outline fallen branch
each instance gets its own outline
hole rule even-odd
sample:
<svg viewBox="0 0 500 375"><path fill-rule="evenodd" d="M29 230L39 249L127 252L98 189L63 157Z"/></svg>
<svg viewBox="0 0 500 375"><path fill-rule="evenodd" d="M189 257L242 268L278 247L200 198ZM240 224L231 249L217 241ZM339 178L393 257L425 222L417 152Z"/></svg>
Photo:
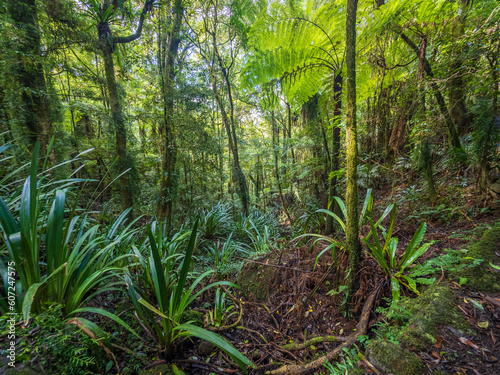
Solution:
<svg viewBox="0 0 500 375"><path fill-rule="evenodd" d="M286 365L267 373L274 375L301 375L313 373L323 366L324 363L331 361L342 353L344 348L348 348L357 341L359 337L366 334L369 322L370 312L374 302L376 294L375 290L368 298L363 308L360 320L356 327L356 332L352 335L346 338L346 341L324 356L309 363L304 365Z"/></svg>
<svg viewBox="0 0 500 375"><path fill-rule="evenodd" d="M376 375L381 375L381 372L369 361L368 360L362 353L358 353L358 357L373 371Z"/></svg>
<svg viewBox="0 0 500 375"><path fill-rule="evenodd" d="M485 300L488 302L498 307L500 307L500 301L497 299L487 296L486 295Z"/></svg>
<svg viewBox="0 0 500 375"><path fill-rule="evenodd" d="M120 372L120 368L116 359L113 353L97 336L94 332L86 326L77 318L73 318L66 323L69 324L74 324L80 329L88 336L96 341L103 349L108 356L114 363L119 374Z"/></svg>
<svg viewBox="0 0 500 375"><path fill-rule="evenodd" d="M308 340L302 343L293 343L284 345L283 348L284 349L291 351L301 350L306 348L312 345L324 342L335 342L346 341L347 337L329 336L323 336L321 337L315 337Z"/></svg>

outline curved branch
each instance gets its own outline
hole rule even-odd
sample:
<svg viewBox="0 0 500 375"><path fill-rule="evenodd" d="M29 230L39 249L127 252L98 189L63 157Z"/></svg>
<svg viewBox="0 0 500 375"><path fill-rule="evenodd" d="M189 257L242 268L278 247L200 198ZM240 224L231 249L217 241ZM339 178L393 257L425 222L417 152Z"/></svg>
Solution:
<svg viewBox="0 0 500 375"><path fill-rule="evenodd" d="M120 37L114 37L113 40L114 43L128 43L139 38L141 35L145 17L147 13L151 10L153 3L157 0L150 0L145 3L141 13L138 26L134 34L128 35L130 36Z"/></svg>

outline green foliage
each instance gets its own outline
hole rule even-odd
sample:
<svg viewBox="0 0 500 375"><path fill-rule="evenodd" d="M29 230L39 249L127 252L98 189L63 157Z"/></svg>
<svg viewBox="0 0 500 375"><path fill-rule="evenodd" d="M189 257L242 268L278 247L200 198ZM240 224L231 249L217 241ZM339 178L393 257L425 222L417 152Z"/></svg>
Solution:
<svg viewBox="0 0 500 375"><path fill-rule="evenodd" d="M200 230L202 233L204 238L210 239L218 235L220 235L226 232L230 223L230 208L228 204L217 203L217 205L212 207L210 210L203 210L200 215Z"/></svg>
<svg viewBox="0 0 500 375"><path fill-rule="evenodd" d="M85 375L95 373L105 366L108 360L104 353L97 343L85 334L74 325L69 325L64 322L63 315L64 306L58 304L48 304L43 306L39 314L34 315L32 321L30 329L18 330L17 360L25 363L36 369L41 368L53 374L70 375Z"/></svg>
<svg viewBox="0 0 500 375"><path fill-rule="evenodd" d="M234 256L238 254L239 255L245 255L249 253L244 249L243 244L237 242L232 239L232 232L227 239L227 240L222 243L218 241L209 246L207 250L210 258L212 262L214 269L221 275L223 270L227 270L230 265L234 262Z"/></svg>
<svg viewBox="0 0 500 375"><path fill-rule="evenodd" d="M358 357L359 350L358 346L354 344L352 348L343 348L343 351L340 356L340 361L335 362L335 364L328 362L324 362L324 367L328 370L330 375L348 375L350 370L351 371L357 367L357 363L360 359L359 355Z"/></svg>
<svg viewBox="0 0 500 375"><path fill-rule="evenodd" d="M320 257L330 250L332 251L332 258L335 263L336 261L336 248L345 249L345 242L338 234L333 238L327 236L315 234L304 234L295 238L296 239L307 237L312 237L316 239L312 243L311 250L318 241L323 241L328 243L329 245L319 253L315 260L314 267L315 268ZM347 217L347 209L341 198L337 197L333 197L330 202L329 206L331 206L332 200L336 201L342 213L343 218L342 218L332 211L324 209L319 209L314 212L316 213L323 213L331 216L336 220L343 232L346 230L346 224L343 219ZM373 198L372 189L368 189L359 218L359 226L362 226L366 220L370 218L373 207ZM390 213L394 206L392 203L386 209L375 225L378 227L385 217ZM305 230L308 226L308 222L306 221L304 225ZM369 239L372 233L370 232L365 239Z"/></svg>
<svg viewBox="0 0 500 375"><path fill-rule="evenodd" d="M198 225L197 219L189 236L189 241L180 266L176 267L176 262L169 262L169 258L179 260L179 253L167 254L160 252L163 242L161 236L155 234L155 227L151 226L148 231L149 245L147 258L148 262L143 271L151 281L150 288L155 299L153 303L149 302L148 294L138 282L134 282L130 273L125 274L125 282L127 283L129 295L138 317L143 326L154 339L160 351L166 351L167 359L172 359L175 341L182 337L198 337L213 343L227 354L246 372L246 366L255 366L249 360L235 349L228 341L213 333L193 325L189 322L181 324L181 317L190 305L207 289L220 285L236 286L228 281L221 281L210 284L195 292L196 287L214 271L207 271L200 275L188 286L187 282L193 254L195 248Z"/></svg>
<svg viewBox="0 0 500 375"><path fill-rule="evenodd" d="M416 281L409 276L402 273L431 246L433 242L429 242L420 246L426 231L426 223L422 223L406 248L400 261L398 263L396 253L398 242L397 238L392 237L396 214L396 208L394 205L391 210L391 219L387 233L383 228L384 245L382 247L377 231L377 227L371 218L368 218L371 228L371 233L373 236L373 244L369 242L368 238L362 238L370 250L370 254L378 263L382 271L390 279L393 302L399 301L401 284L405 286L413 292L419 294L416 285Z"/></svg>
<svg viewBox="0 0 500 375"><path fill-rule="evenodd" d="M83 180L77 179L69 179L43 184L44 168L40 178L37 177L38 143L34 150L29 177L25 180L19 202L15 199L10 202L12 209L0 197L0 224L9 256L14 262L19 281L17 287L19 298L23 300L22 309L25 322L29 320L31 311L39 311L42 304L47 301L64 303L64 310L67 315L86 310L80 307L98 293L115 290L116 284L108 282L123 268L119 265L128 255L113 252L119 245L125 246L133 234L130 230L130 224L123 231L119 231L127 212L122 213L107 229L99 232L99 225L89 225L90 221L87 216L76 215L76 203L68 211L65 207L68 188ZM92 312L98 312L124 324L121 320L101 309L93 309ZM107 286L97 287L104 281L108 281Z"/></svg>
<svg viewBox="0 0 500 375"><path fill-rule="evenodd" d="M232 310L236 307L234 304L226 305L227 300L226 296L226 292L221 292L221 288L217 288L215 295L215 299L213 305L213 309L209 311L209 323L213 326L218 327L222 326L233 316L237 314L237 312Z"/></svg>

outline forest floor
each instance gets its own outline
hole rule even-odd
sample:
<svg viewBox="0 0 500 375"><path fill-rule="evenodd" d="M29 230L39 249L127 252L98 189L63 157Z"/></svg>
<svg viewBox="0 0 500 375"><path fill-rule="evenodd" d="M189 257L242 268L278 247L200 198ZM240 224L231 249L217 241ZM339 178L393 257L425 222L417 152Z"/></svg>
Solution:
<svg viewBox="0 0 500 375"><path fill-rule="evenodd" d="M311 338L321 336L335 336L341 342L354 333L361 308L367 296L379 286L387 282L383 276L371 276L379 274L376 262L370 258L365 259L360 273L361 287L352 300L353 319L345 316L346 297L344 293L330 293L345 275L338 272L347 261L343 254L337 254L339 266L336 270L331 267L331 256L322 256L313 272L315 259L327 244L318 243L315 247L290 245L282 252L277 251L256 260L249 260L238 277L231 280L240 285L243 291L237 296L244 311L243 317L236 329L227 332L223 335L259 367L249 374L263 374L285 364L301 364L317 358L336 347L338 342L320 342L300 350L294 350L285 345L302 343ZM440 373L461 375L466 374L500 374L500 294L479 292L465 284L461 285L442 270L438 282L449 287L455 295L456 306L473 329L465 334L452 326L438 325L435 342L415 352L425 366L424 374ZM437 241L420 261L442 256L445 249L465 249L471 233L482 233L477 228L485 228L497 218L493 215L484 215L477 220L468 220L444 226L430 221L425 240ZM195 342L189 349L184 347L181 354L184 359L177 361L186 372L196 374L225 373L239 373L239 370L227 370L227 358ZM395 235L408 243L416 229L412 225L402 225L395 228ZM374 306L387 306L385 298L390 298L390 291L386 286L377 296ZM366 362L358 361L357 367L366 374L374 373ZM375 339L378 335L372 331L368 337ZM323 369L319 369L316 373L331 373ZM372 308L372 318L379 316ZM213 300L213 296L207 295L207 300ZM419 373L408 370L408 374ZM462 236L456 234L470 234Z"/></svg>
<svg viewBox="0 0 500 375"><path fill-rule="evenodd" d="M327 246L319 241L312 249L309 245L299 246L291 241L283 252L278 250L259 259L247 261L241 273L232 280L243 288L238 297L245 312L238 328L225 333L225 337L255 362L259 369L253 370L249 374L263 374L282 365L307 363L331 351L341 342L355 333L357 320L367 296L381 285L371 315L372 321L381 316L375 306L387 306L390 292L386 278L379 273L377 263L369 256L364 260L360 274L360 289L352 299L351 308L353 319L345 316L346 297L344 293L335 292L339 283L345 276L340 270L345 269L347 258L342 254L337 254L338 268L331 267L331 255L321 257L313 271L317 255ZM424 365L422 371L407 368L393 373L408 374L500 374L500 293L482 292L470 287L441 268L437 274L438 284L445 285L455 294L454 303L470 326L470 330L459 329L450 325L438 324L433 343L428 342L418 350L410 347ZM420 262L445 255L447 249L459 250L469 248L471 239L476 242L487 227L494 224L498 217L494 212L445 224L439 220L428 220L428 229L424 241L435 241L434 245L421 257ZM223 367L228 358L223 359L221 353L199 350L204 346L194 345L187 351L183 350L184 360L179 361L186 372L196 374L225 373L240 373ZM391 322L383 319L369 334L369 340L381 339L392 341L398 344L396 331L405 327L390 328ZM401 248L405 248L418 227L410 221L402 221L394 228L394 235L400 238ZM299 344L318 336L336 336L339 342L320 342L303 349L293 351L292 344ZM372 374L371 363L365 359L356 363L358 373ZM330 370L320 368L315 373L331 374ZM404 209L397 212L405 216Z"/></svg>
<svg viewBox="0 0 500 375"><path fill-rule="evenodd" d="M330 250L317 260L318 256L328 244L319 240L314 246L299 243L288 234L290 228L284 228L285 235L271 252L259 258L245 259L241 272L225 277L241 287L233 292L234 314L225 325L234 322L236 326L218 332L255 363L258 368L248 370L251 375L272 373L282 366L306 364L330 352L356 334L361 313L368 297L375 292L375 302L370 310L368 335L336 357L337 363L331 370L321 366L312 372L316 374L392 374L397 375L432 374L475 375L500 374L500 293L486 292L473 281L450 271L447 266L435 267L433 276L435 280L432 286L419 286L423 296L417 297L408 291L404 292L400 310L395 317L387 318L391 294L388 279L381 274L378 264L369 256L365 257L358 275L359 289L354 296L347 296L341 282L346 278L347 257L338 250L336 257L337 265L333 265ZM406 248L422 220L428 224L424 242L435 241L428 251L417 261L421 264L433 259L446 259L450 249L456 251L469 248L483 237L488 228L496 228L499 234L498 211L493 210L468 217L462 205L461 220L456 220L455 212L447 211L436 204L424 217L415 215L415 211L408 204L398 207L398 218L394 230L394 236L399 238L399 249ZM185 374L241 374L228 357L213 346L198 339L188 339L177 345L174 362ZM144 337L140 344L123 334L121 340L131 348L135 354L117 350L115 354L122 368L138 354L143 356L140 374L171 374L164 360L158 360L154 342ZM128 321L135 320L124 295L109 293L100 295L94 302L95 306L112 311ZM425 317L436 315L435 329L430 336L426 333L414 341L407 341L409 329L421 323L410 316L419 314L411 309L416 306L423 311L431 311ZM214 301L216 291L210 288L191 307L205 318L201 325L208 327L208 304ZM500 266L500 240L491 251L495 257L493 263ZM452 309L456 316L454 321L445 321L439 316L448 314ZM300 345L316 337L328 337L328 340L316 340L303 349ZM500 272L486 264L490 271L500 285ZM451 300L441 301L439 293L451 293ZM374 203L378 207L385 207L387 196ZM366 225L361 231L364 236L370 231ZM391 353L379 352L384 345ZM19 372L4 372L0 365L0 374L11 374ZM200 288L216 279L215 273L212 280L207 280ZM241 310L241 320L235 322ZM99 324L106 327L105 318ZM364 352L365 356L359 357L358 352Z"/></svg>

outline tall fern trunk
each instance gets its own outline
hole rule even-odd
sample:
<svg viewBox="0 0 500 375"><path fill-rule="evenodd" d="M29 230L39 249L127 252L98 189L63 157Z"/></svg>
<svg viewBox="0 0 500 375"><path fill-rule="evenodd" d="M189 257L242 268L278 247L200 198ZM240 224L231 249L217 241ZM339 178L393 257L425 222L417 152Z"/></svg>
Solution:
<svg viewBox="0 0 500 375"><path fill-rule="evenodd" d="M162 90L164 116L163 117L163 127L161 131L163 137L162 154L163 158L159 201L157 207L157 215L162 219L166 220L168 230L170 230L178 189L178 172L176 167L177 155L177 146L174 131L174 99L175 89L174 84L175 76L174 65L178 52L180 41L179 35L184 11L181 0L176 0L173 6L174 16L172 25L159 24L159 53L160 83ZM161 29L163 27L171 30L167 33L163 33Z"/></svg>
<svg viewBox="0 0 500 375"><path fill-rule="evenodd" d="M346 194L347 221L346 226L346 248L349 258L349 268L350 266L349 279L350 294L351 298L358 287L357 274L360 266L361 256L361 248L359 240L357 168L358 159L357 136L356 111L356 16L358 0L348 0L347 5L346 36L346 57L347 103L346 134L346 154L347 158L346 175L347 179Z"/></svg>
<svg viewBox="0 0 500 375"><path fill-rule="evenodd" d="M24 32L24 36L20 39L16 48L20 52L16 56L22 57L15 66L15 70L13 73L17 79L22 92L21 97L23 107L20 118L20 122L23 130L27 131L30 148L33 148L38 139L42 149L42 155L45 153L52 137L52 124L50 120L49 104L45 76L41 60L40 33L35 0L9 0L8 5L8 9L16 27ZM53 154L51 154L51 161L54 162Z"/></svg>
<svg viewBox="0 0 500 375"><path fill-rule="evenodd" d="M118 158L117 164L118 174L122 174L119 180L122 208L126 209L133 206L133 194L131 186L129 173L122 173L129 168L129 163L127 155L127 129L125 123L115 75L112 51L112 45L110 41L110 37L109 25L100 23L98 26L100 45L104 63L106 81L108 92L112 123L115 134L115 142L116 154Z"/></svg>

